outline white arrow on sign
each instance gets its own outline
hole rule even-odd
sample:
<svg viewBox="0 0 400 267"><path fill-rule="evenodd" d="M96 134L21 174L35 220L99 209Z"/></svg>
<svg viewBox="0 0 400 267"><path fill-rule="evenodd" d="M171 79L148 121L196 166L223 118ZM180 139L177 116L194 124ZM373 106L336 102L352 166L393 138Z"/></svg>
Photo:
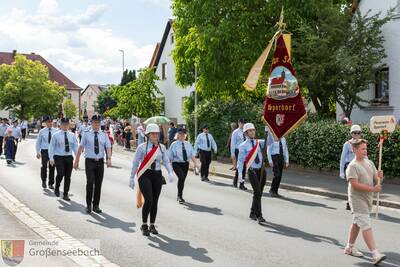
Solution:
<svg viewBox="0 0 400 267"><path fill-rule="evenodd" d="M392 132L395 130L396 126L396 120L394 116L375 116L370 119L370 131L373 133L382 133L382 131Z"/></svg>

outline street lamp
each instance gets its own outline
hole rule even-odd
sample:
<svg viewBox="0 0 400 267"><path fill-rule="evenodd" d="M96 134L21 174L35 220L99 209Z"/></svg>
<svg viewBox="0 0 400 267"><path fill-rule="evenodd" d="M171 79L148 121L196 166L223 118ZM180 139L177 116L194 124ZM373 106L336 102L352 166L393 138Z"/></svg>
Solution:
<svg viewBox="0 0 400 267"><path fill-rule="evenodd" d="M195 132L194 137L196 138L198 131L198 121L197 106L198 102L197 95L197 65L195 65L195 84L194 89L195 105Z"/></svg>
<svg viewBox="0 0 400 267"><path fill-rule="evenodd" d="M124 50L120 49L119 50L122 54L122 72L123 74L125 69L124 64Z"/></svg>

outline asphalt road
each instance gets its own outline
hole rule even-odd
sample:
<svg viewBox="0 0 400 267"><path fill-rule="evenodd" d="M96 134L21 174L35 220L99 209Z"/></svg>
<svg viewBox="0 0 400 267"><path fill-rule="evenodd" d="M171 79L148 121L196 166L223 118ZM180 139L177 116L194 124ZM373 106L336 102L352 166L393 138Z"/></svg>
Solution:
<svg viewBox="0 0 400 267"><path fill-rule="evenodd" d="M106 168L101 201L102 214L85 214L85 179L83 159L79 171L73 171L70 193L72 201L66 202L54 196L53 191L41 189L40 170L40 162L35 157L33 136L20 144L15 167L7 167L4 159L0 159L0 184L22 202L51 222L77 239L101 239L101 253L111 261L122 266L296 266L370 266L369 258L361 259L345 256L343 252L352 215L345 210L343 201L294 192L282 191L285 199L271 199L266 193L263 199L263 213L268 223L263 227L248 218L251 201L251 191L245 192L232 188L230 179L211 177L211 183L205 183L191 173L187 179L184 195L187 205L179 205L176 201L176 184L165 185L161 194L156 225L160 235L147 238L140 234L141 212L136 207L134 191L128 187L128 182L133 154L126 152L118 152L113 155L113 168ZM400 211L383 208L380 220L372 220L378 246L381 251L387 254L388 260L381 266L400 266ZM368 251L360 235L357 245L364 253Z"/></svg>

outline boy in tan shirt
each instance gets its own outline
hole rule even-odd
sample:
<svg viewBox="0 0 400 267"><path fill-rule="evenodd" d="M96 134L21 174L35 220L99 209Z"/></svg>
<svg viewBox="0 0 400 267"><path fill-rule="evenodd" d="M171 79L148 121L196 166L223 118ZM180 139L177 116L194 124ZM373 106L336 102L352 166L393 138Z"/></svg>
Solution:
<svg viewBox="0 0 400 267"><path fill-rule="evenodd" d="M369 249L372 252L374 265L378 265L387 257L379 252L376 246L370 222L370 213L372 209L373 193L381 191L381 186L378 179L383 179L383 172L377 170L373 162L367 159L367 140L361 139L352 142L352 147L356 157L351 161L346 170L346 175L348 182L348 194L350 205L353 215L353 219L349 234L348 242L344 251L345 254L358 257L363 257L363 255L354 245L360 230L361 229L364 240Z"/></svg>

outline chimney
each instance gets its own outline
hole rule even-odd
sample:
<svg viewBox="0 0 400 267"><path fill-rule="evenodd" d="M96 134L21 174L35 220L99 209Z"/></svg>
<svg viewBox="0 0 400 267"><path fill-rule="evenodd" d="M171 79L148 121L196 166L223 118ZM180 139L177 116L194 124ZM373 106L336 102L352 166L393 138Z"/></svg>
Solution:
<svg viewBox="0 0 400 267"><path fill-rule="evenodd" d="M13 50L12 54L14 58L16 56L17 50Z"/></svg>
<svg viewBox="0 0 400 267"><path fill-rule="evenodd" d="M31 55L35 55L35 52L31 52Z"/></svg>

